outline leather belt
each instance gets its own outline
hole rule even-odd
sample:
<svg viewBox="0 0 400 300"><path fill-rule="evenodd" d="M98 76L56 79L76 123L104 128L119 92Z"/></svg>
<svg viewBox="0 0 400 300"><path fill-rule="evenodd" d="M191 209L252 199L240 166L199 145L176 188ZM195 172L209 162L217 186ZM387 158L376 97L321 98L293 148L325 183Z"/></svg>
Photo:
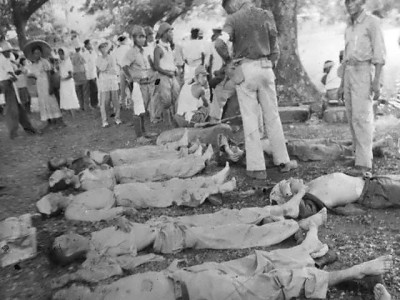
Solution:
<svg viewBox="0 0 400 300"><path fill-rule="evenodd" d="M345 64L349 66L358 66L369 65L371 64L371 60L363 61L359 61L351 59L352 60L345 61Z"/></svg>

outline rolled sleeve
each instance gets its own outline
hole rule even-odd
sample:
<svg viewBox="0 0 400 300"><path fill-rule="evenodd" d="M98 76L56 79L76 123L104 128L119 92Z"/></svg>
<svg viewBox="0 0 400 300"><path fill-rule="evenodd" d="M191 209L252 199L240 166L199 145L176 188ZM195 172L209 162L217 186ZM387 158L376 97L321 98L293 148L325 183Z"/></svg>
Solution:
<svg viewBox="0 0 400 300"><path fill-rule="evenodd" d="M380 27L379 20L374 18L371 23L371 25L369 29L370 31L371 39L373 54L372 60L372 64L380 64L384 65L385 64L386 56L386 49L384 40L383 33Z"/></svg>

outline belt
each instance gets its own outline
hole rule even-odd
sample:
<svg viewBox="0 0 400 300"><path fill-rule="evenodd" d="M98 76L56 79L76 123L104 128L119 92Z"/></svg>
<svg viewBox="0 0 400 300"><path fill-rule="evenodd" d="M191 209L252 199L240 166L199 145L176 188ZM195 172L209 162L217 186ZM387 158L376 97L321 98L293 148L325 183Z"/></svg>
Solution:
<svg viewBox="0 0 400 300"><path fill-rule="evenodd" d="M361 66L365 65L366 66L371 64L371 60L363 61L359 61L352 59L344 62L348 66Z"/></svg>

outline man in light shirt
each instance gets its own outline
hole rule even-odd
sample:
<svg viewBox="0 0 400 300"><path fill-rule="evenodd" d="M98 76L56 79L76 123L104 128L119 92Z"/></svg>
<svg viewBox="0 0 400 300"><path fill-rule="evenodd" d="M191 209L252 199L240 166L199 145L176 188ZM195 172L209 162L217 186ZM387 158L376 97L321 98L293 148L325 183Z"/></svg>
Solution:
<svg viewBox="0 0 400 300"><path fill-rule="evenodd" d="M126 90L128 86L127 81L127 79L123 70L122 71L125 56L128 51L133 47L129 45L129 40L126 35L122 35L118 37L118 41L120 45L114 50L113 55L116 61L119 70L120 90L120 103L122 106L127 108L129 105L127 101L128 97Z"/></svg>
<svg viewBox="0 0 400 300"><path fill-rule="evenodd" d="M90 104L93 108L98 106L98 99L97 76L97 71L96 66L97 54L94 50L92 46L91 41L88 39L84 41L84 46L86 50L83 54L84 57L86 62L86 76L88 81L89 87L90 100Z"/></svg>
<svg viewBox="0 0 400 300"><path fill-rule="evenodd" d="M384 40L382 31L380 27L380 20L376 17L366 13L364 7L366 0L345 0L346 8L350 16L350 19L345 34L345 45L342 82L338 92L339 99L344 97L346 105L355 153L355 168L351 174L356 176L372 170L373 158L372 147L374 126L373 121L374 117L373 110L373 99L379 99L380 93L380 82L382 69L385 63L386 52ZM371 75L374 66L374 76Z"/></svg>
<svg viewBox="0 0 400 300"><path fill-rule="evenodd" d="M199 39L199 35L200 29L198 28L191 28L191 38L182 46L183 57L185 61L185 68L184 81L191 81L194 77L194 72L196 68L200 65L204 65L206 52L205 46L205 42Z"/></svg>
<svg viewBox="0 0 400 300"><path fill-rule="evenodd" d="M9 136L12 140L17 137L17 133L19 122L26 132L32 134L36 134L37 130L31 124L27 114L20 102L18 94L16 91L15 81L17 80L16 72L18 73L16 66L10 61L12 46L8 43L3 43L4 48L0 48L0 88L4 94L6 104L5 113L6 124L9 131Z"/></svg>

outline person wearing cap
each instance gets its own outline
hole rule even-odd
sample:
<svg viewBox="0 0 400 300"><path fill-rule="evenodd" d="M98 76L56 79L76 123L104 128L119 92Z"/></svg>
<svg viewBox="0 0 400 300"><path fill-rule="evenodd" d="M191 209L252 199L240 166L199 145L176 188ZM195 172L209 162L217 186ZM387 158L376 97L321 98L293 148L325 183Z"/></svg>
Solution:
<svg viewBox="0 0 400 300"><path fill-rule="evenodd" d="M200 65L195 70L195 74L194 78L191 82L185 83L182 89L178 98L177 115L176 113L175 119L179 125L186 125L190 127L197 123L202 123L207 121L209 114L209 92L207 78L208 74L204 66ZM186 122L181 122L183 117Z"/></svg>
<svg viewBox="0 0 400 300"><path fill-rule="evenodd" d="M274 18L270 11L260 9L255 7L251 0L222 0L222 6L228 14L223 30L222 36L217 39L216 46L223 46L230 40L232 41L233 51L232 61L227 73L231 80L235 83L242 117L245 137L247 175L252 178L265 180L267 176L259 129L260 105L265 130L272 144L273 149L274 163L281 167L281 171L287 171L291 169L290 159L287 150L278 108L275 84L275 76L273 70L279 56L279 48L277 38L277 31ZM225 58L228 62L231 57Z"/></svg>
<svg viewBox="0 0 400 300"><path fill-rule="evenodd" d="M345 5L350 17L345 33L345 45L342 80L338 92L338 97L345 100L350 128L352 136L355 153L355 166L351 173L356 176L372 170L373 160L372 146L374 126L373 99L378 100L380 95L380 82L382 69L385 63L386 53L384 38L380 25L380 20L376 17L369 14L365 11L364 7L366 0L345 0ZM373 77L370 75L374 73Z"/></svg>
<svg viewBox="0 0 400 300"><path fill-rule="evenodd" d="M157 38L159 39L154 51L154 68L158 73L158 77L156 89L155 108L155 121L162 119L172 125L172 118L175 114L176 108L176 101L179 94L180 87L176 77L177 71L174 59L174 53L171 47L171 44L173 40L173 29L171 25L165 22L160 24L157 34Z"/></svg>
<svg viewBox="0 0 400 300"><path fill-rule="evenodd" d="M142 95L144 108L147 113L149 111L151 99L154 93L154 83L151 77L151 66L148 58L145 53L144 48L146 41L146 34L142 26L133 26L132 35L134 46L127 51L124 60L122 60L123 70L128 81L134 83L134 88L140 86L140 90ZM135 99L133 99L134 107L134 115L135 115L140 117L138 126L140 126L142 133L145 131L144 124L144 111L139 112L137 107L135 107Z"/></svg>
<svg viewBox="0 0 400 300"><path fill-rule="evenodd" d="M89 84L86 75L86 61L81 51L82 49L82 44L77 36L72 41L72 45L75 50L75 53L71 54L71 60L73 67L73 77L75 84L76 93L78 97L81 110L87 110L89 106L90 97L89 90Z"/></svg>
<svg viewBox="0 0 400 300"><path fill-rule="evenodd" d="M27 133L34 134L38 131L33 127L25 110L19 98L15 84L17 80L17 72L16 68L10 59L12 48L9 43L3 43L3 48L0 48L0 89L4 95L6 105L5 112L5 116L6 124L9 132L9 136L12 140L17 137L18 125L21 124L21 125Z"/></svg>
<svg viewBox="0 0 400 300"><path fill-rule="evenodd" d="M324 86L326 91L325 96L327 100L332 102L333 101L338 100L337 96L337 92L341 82L340 76L339 78L338 73L338 67L336 63L330 60L326 61L325 61L323 69L324 74L321 80Z"/></svg>
<svg viewBox="0 0 400 300"><path fill-rule="evenodd" d="M118 93L119 89L118 82L118 76L119 70L114 56L109 54L111 43L105 40L100 42L98 48L101 54L97 59L96 64L98 71L99 76L98 79L98 85L100 105L100 109L102 121L102 127L104 128L109 126L107 114L107 109L110 105L110 101L112 102L115 112L115 121L116 125L122 124L120 117L120 104L118 98Z"/></svg>
<svg viewBox="0 0 400 300"><path fill-rule="evenodd" d="M127 89L129 89L129 87L127 83L127 79L125 73L122 69L124 65L124 59L126 55L127 52L132 48L129 44L129 38L124 34L120 35L117 39L119 45L118 46L113 52L112 54L114 57L116 61L119 72L119 82L120 102L121 106L127 108L129 107L128 101L128 94Z"/></svg>
<svg viewBox="0 0 400 300"><path fill-rule="evenodd" d="M92 108L98 107L98 99L97 76L97 71L96 66L97 54L94 50L90 39L86 39L84 42L84 46L86 50L83 54L84 57L86 62L86 77L88 81L90 100L90 104Z"/></svg>

